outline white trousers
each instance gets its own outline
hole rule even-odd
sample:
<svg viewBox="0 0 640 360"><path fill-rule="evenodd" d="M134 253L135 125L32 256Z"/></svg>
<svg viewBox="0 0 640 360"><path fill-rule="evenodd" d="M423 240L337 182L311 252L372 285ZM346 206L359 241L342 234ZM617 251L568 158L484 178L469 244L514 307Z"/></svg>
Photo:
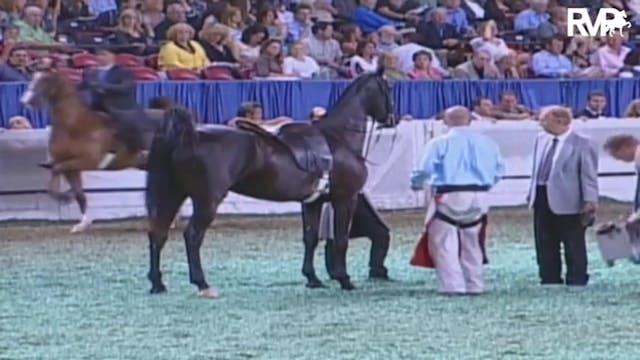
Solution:
<svg viewBox="0 0 640 360"><path fill-rule="evenodd" d="M469 228L460 228L435 217L436 210L455 220L465 223L470 223L489 211L486 199L486 192L467 191L447 193L442 195L434 196L432 188L425 192L427 208L425 216L425 223L427 227L429 252L435 265L438 287L438 292L450 294L479 294L485 291L483 275L483 254L479 239L479 235L482 225L481 223Z"/></svg>
<svg viewBox="0 0 640 360"><path fill-rule="evenodd" d="M483 255L478 236L482 224L462 229L439 219L432 219L428 227L429 239L429 251L435 263L438 286L438 292L456 294L479 294L484 292L483 267Z"/></svg>

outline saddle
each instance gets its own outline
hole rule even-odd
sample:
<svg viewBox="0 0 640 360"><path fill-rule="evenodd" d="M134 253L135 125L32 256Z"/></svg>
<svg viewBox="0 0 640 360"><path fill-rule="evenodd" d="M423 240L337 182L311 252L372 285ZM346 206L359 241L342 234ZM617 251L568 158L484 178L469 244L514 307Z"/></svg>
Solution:
<svg viewBox="0 0 640 360"><path fill-rule="evenodd" d="M303 123L292 123L283 125L275 134L264 129L260 126L245 120L236 120L236 126L240 129L251 132L279 143L289 151L295 161L297 167L303 171L311 173L325 173L331 171L333 164L333 157L326 139L319 129L309 124Z"/></svg>

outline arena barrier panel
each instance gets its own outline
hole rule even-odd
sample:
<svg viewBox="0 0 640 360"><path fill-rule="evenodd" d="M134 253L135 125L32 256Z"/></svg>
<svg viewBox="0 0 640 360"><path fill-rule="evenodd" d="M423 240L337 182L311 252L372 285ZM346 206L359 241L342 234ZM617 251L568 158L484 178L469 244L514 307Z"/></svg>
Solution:
<svg viewBox="0 0 640 360"><path fill-rule="evenodd" d="M7 131L0 133L0 220L52 220L75 219L79 217L76 204L60 205L49 198L45 191L49 177L49 172L36 165L47 160L48 129ZM378 209L409 209L423 206L424 196L409 189L409 177L421 155L425 144L431 138L447 130L440 121L411 121L401 123L397 129L384 129L369 134L368 160L369 178L364 190ZM540 126L534 121L501 121L497 123L475 121L473 125L497 141L505 157L506 167L506 178L491 192L490 199L493 206L515 206L524 204L532 165L532 147ZM136 169L114 172L98 171L85 173L83 177L88 196L90 215L96 219L113 219L144 216L144 193L145 173ZM602 151L602 145L608 136L624 133L640 136L640 121L627 119L584 120L574 120L574 130L593 139L598 146L600 159L599 164L601 195L619 201L632 201L634 189L634 166L613 159ZM296 213L300 211L300 205L296 203L278 203L258 200L231 193L221 205L220 213L233 214L273 214ZM182 210L183 215L190 215L191 207L187 203Z"/></svg>
<svg viewBox="0 0 640 360"><path fill-rule="evenodd" d="M481 95L497 102L501 93L506 90L514 91L523 104L533 109L555 104L565 104L574 109L584 109L589 93L595 90L603 91L607 96L612 117L620 117L630 102L640 96L640 78L626 79L581 80L577 79L564 80L554 79L498 80L393 81L394 100L399 114L411 114L414 118L427 119L451 106L463 104L470 105ZM260 102L264 108L265 117L270 118L284 115L296 119L307 119L310 109L316 106L328 108L336 102L342 92L350 83L345 80L328 81L322 80L262 80L258 81L178 81L140 82L137 87L137 99L142 104L148 104L151 98L162 95L175 99L196 113L204 123L220 123L235 116L241 103L249 100ZM31 111L22 106L19 100L26 88L27 83L3 83L0 99L0 127L7 127L8 118L17 115L23 115L30 119L36 128L43 128L50 123L45 111Z"/></svg>

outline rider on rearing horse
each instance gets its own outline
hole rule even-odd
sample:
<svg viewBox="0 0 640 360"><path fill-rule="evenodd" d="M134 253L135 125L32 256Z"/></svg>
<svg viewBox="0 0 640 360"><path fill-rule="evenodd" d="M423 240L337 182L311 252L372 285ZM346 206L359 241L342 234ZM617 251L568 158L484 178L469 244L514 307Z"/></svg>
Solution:
<svg viewBox="0 0 640 360"><path fill-rule="evenodd" d="M89 104L94 110L106 113L109 117L116 131L116 137L123 142L129 152L135 153L143 149L143 136L137 123L145 119L144 109L136 102L136 90L133 73L124 67L119 66L115 64L115 55L108 49L102 48L95 51L98 66L94 69L89 69L84 72L82 81L79 85L78 90L88 92Z"/></svg>

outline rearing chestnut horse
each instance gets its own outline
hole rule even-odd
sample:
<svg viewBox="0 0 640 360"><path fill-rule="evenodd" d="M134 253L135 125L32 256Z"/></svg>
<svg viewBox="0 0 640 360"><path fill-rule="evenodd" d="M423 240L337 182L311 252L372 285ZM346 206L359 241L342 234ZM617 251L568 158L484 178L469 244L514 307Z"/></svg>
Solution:
<svg viewBox="0 0 640 360"><path fill-rule="evenodd" d="M219 295L207 282L201 265L200 250L207 228L216 215L218 207L229 191L257 198L274 201L296 201L302 203L303 234L305 247L303 274L307 279L307 288L323 287L316 274L313 262L317 242L322 203L331 202L334 209L334 236L332 277L340 282L342 288L348 290L354 288L346 269L346 256L350 223L357 203L357 196L367 180L367 169L362 155L369 117L388 126L396 126L389 85L381 72L361 76L352 83L322 121L311 124L296 123L284 125L276 136L247 124L243 130L222 126L197 131L191 115L184 109L171 109L165 115L165 122L153 141L148 157L146 201L150 228L149 233L150 267L148 277L152 284L151 293L165 292L166 288L161 278L160 263L161 252L167 240L170 223L184 200L190 197L193 205L193 214L184 233L191 283L197 286L201 296L213 298ZM329 192L316 197L322 178L322 171L306 171L301 168L299 159L312 155L319 145L299 146L294 140L302 140L310 144L318 144L318 136L328 147L333 163L329 173Z"/></svg>
<svg viewBox="0 0 640 360"><path fill-rule="evenodd" d="M51 133L49 141L49 153L52 160L51 168L52 174L48 188L49 194L57 200L67 202L74 196L83 217L71 230L72 233L83 231L91 224L92 220L87 213L87 201L82 184L81 172L95 170L119 170L127 168L138 168L144 170L146 156L142 153L130 153L117 138L114 128L109 125L110 120L106 114L94 111L87 105L73 83L60 72L50 72L46 73L36 73L26 92L22 96L21 101L25 106L37 108L49 108L51 117ZM141 119L140 126L145 138L146 148L148 149L154 133L161 123L163 110L147 110L147 119ZM62 176L70 184L70 191L60 192L60 182Z"/></svg>

